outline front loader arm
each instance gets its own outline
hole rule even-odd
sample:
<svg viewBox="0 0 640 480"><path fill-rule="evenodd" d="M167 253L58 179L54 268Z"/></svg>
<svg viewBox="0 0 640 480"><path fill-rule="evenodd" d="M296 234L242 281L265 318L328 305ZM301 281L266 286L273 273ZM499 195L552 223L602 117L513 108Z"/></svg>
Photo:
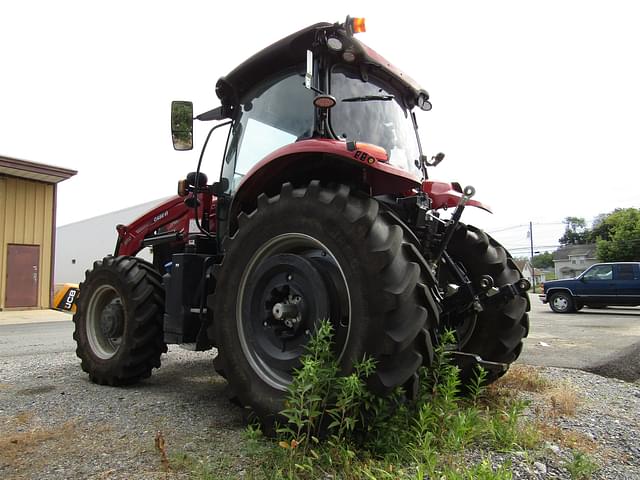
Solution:
<svg viewBox="0 0 640 480"><path fill-rule="evenodd" d="M174 236L174 242L185 242L188 235L190 221L195 218L193 208L186 205L183 197L176 196L148 212L130 224L117 226L118 238L114 254L115 256L124 255L135 256L145 245L145 239L149 240L155 237L168 236Z"/></svg>

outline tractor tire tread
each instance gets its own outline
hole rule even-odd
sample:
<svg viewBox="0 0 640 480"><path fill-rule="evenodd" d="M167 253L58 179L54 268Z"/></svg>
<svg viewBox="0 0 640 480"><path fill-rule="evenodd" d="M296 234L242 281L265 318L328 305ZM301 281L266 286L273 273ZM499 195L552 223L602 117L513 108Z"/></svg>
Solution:
<svg viewBox="0 0 640 480"><path fill-rule="evenodd" d="M80 291L77 307L77 311L73 317L74 327L73 338L77 343L76 354L81 360L81 368L89 374L91 381L100 385L121 386L130 385L150 376L153 368L159 368L161 355L167 351L167 347L163 340L164 289L161 275L151 264L140 258L125 256L108 256L103 259L95 261L92 269L86 271L85 279L79 286ZM94 287L104 280L105 272L112 278L118 278L122 289L121 294L127 297L123 300L129 320L126 325L122 343L113 357L105 361L98 358L93 354L86 333L87 312L89 297Z"/></svg>

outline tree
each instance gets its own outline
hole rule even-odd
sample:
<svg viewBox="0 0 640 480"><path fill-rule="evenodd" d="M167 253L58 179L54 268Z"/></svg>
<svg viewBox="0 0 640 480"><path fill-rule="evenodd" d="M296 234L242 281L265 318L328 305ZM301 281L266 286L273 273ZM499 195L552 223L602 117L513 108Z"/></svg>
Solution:
<svg viewBox="0 0 640 480"><path fill-rule="evenodd" d="M554 266L553 261L553 253L546 251L548 252L541 253L533 256L532 260L532 264L534 268L551 268Z"/></svg>
<svg viewBox="0 0 640 480"><path fill-rule="evenodd" d="M566 226L564 235L558 240L560 244L564 246L569 245L587 244L588 231L586 227L585 219L580 217L566 217L563 222Z"/></svg>
<svg viewBox="0 0 640 480"><path fill-rule="evenodd" d="M602 219L598 226L595 238L597 243L597 255L599 260L607 262L614 261L636 261L640 260L640 210L633 208L627 208L625 209L617 209L613 212ZM594 235L596 230L594 227Z"/></svg>

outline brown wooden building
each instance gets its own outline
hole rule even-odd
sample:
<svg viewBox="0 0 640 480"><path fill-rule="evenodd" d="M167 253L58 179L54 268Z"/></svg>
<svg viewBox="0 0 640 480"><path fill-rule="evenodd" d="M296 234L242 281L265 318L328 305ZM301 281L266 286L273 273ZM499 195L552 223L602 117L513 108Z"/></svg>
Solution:
<svg viewBox="0 0 640 480"><path fill-rule="evenodd" d="M53 281L53 265L55 244L56 184L78 173L73 170L0 156L0 309L49 308L51 304Z"/></svg>

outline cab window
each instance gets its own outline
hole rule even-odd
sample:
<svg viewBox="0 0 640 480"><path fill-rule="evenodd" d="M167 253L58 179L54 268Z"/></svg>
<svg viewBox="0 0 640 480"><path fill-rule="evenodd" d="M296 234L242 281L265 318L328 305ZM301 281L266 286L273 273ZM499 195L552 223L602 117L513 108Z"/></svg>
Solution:
<svg viewBox="0 0 640 480"><path fill-rule="evenodd" d="M389 163L397 167L410 172L421 178L422 174L416 163L420 156L416 133L410 112L403 104L400 94L370 73L365 82L360 71L350 66L338 64L331 69L330 93L337 98L337 105L330 110L331 127L336 137L343 140L371 143L384 148L389 156Z"/></svg>
<svg viewBox="0 0 640 480"><path fill-rule="evenodd" d="M628 264L622 264L618 266L616 274L616 280L633 280L639 278L635 272L634 265Z"/></svg>
<svg viewBox="0 0 640 480"><path fill-rule="evenodd" d="M223 176L229 179L231 192L235 190L243 176L256 164L272 152L284 146L312 136L314 127L315 110L313 104L314 93L304 87L303 75L296 69L273 76L262 82L251 90L241 99L238 116L234 122L223 167Z"/></svg>
<svg viewBox="0 0 640 480"><path fill-rule="evenodd" d="M583 275L584 280L592 280L596 281L601 280L613 280L613 265L598 265L593 267Z"/></svg>

